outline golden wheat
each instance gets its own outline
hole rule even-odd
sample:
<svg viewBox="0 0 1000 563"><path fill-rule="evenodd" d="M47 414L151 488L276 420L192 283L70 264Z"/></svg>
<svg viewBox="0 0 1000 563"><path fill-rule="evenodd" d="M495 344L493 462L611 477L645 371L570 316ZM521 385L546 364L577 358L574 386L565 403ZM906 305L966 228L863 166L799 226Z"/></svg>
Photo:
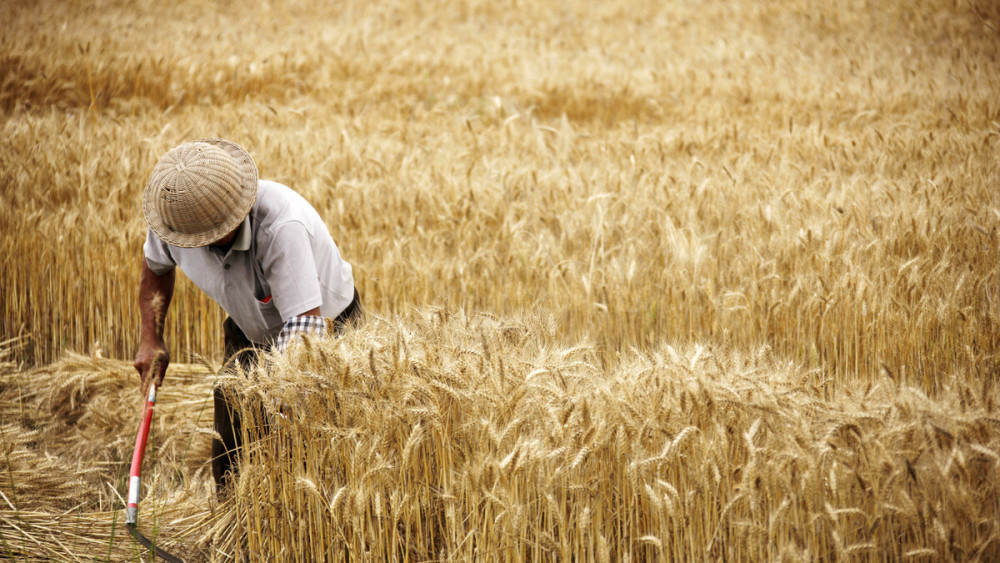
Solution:
<svg viewBox="0 0 1000 563"><path fill-rule="evenodd" d="M822 2L345 2L279 1L247 6L210 2L42 2L0 4L0 133L0 342L0 548L6 556L66 560L101 554L117 560L139 554L116 519L137 417L136 379L128 364L137 340L136 286L143 234L140 192L158 155L187 139L215 135L237 140L255 154L262 176L287 183L315 204L353 266L370 321L338 341L314 341L248 379L214 372L221 353L221 311L181 276L166 327L172 358L201 363L172 365L158 408L142 516L177 551L196 560L265 555L288 559L678 559L997 559L1000 546L996 500L998 299L999 7L983 0L862 3L846 0ZM241 390L254 417L280 403L291 409L251 450L232 501L215 502L208 473L211 386L217 383Z"/></svg>
<svg viewBox="0 0 1000 563"><path fill-rule="evenodd" d="M504 321L434 310L406 321L370 319L363 328L336 340L312 340L284 356L269 356L267 369L218 379L243 395L250 442L231 500L217 506L206 466L210 369L174 365L158 408L153 479L147 489L143 512L170 548L193 558L273 556L291 560L340 558L524 560L574 558L772 559L800 553L815 557L898 558L924 552L937 558L991 558L997 555L1000 430L995 391L985 395L960 383L943 388L935 399L884 376L862 387L836 388L813 371L775 360L767 349L749 355L725 348L661 346L609 370L600 368L596 347L560 345L548 320ZM98 539L119 557L135 547L122 532L111 542L113 483L124 481L127 448L137 413L130 402L106 403L136 382L127 363L74 357L40 370L7 373L7 380L27 377L56 394L78 393L79 401L69 410L45 393L16 392L9 383L2 398L5 412L13 413L17 396L27 408L3 430L8 469L2 490L16 493L16 510L2 511L9 554L54 554L60 547L47 533L75 522L78 537L61 535L59 540L78 549ZM118 463L96 463L99 453L79 449L80 434L115 436ZM49 466L38 465L38 449L49 451ZM76 417L104 405L105 416ZM76 467L52 478L58 467Z"/></svg>

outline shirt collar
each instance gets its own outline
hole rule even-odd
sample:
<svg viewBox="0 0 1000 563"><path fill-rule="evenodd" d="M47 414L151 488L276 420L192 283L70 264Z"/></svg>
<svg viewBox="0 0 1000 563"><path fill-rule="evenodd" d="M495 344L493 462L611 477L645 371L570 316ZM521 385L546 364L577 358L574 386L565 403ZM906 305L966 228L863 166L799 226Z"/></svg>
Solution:
<svg viewBox="0 0 1000 563"><path fill-rule="evenodd" d="M250 249L252 232L251 234L250 218L248 214L241 225L232 245L232 250L241 251L246 251Z"/></svg>

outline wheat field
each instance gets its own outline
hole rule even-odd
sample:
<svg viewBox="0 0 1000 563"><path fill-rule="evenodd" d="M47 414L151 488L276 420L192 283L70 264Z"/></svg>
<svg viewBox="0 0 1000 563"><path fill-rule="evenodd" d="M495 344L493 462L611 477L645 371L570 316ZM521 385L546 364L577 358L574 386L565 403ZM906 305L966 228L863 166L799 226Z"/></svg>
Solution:
<svg viewBox="0 0 1000 563"><path fill-rule="evenodd" d="M254 154L262 177L288 184L315 204L354 270L367 315L363 324L338 338L308 341L248 374L219 373L223 312L180 275L165 334L174 361L159 398L144 474L140 527L184 560L617 561L682 560L997 560L1000 556L1000 391L994 383L1000 366L1000 251L1000 8L989 0L667 1L212 2L0 2L0 289L0 555L15 560L148 560L124 529L122 500L141 402L131 360L138 338L137 281L145 228L139 196L158 156L186 140L213 135L235 140ZM217 500L208 463L212 388L219 384L241 392L251 440L233 496Z"/></svg>

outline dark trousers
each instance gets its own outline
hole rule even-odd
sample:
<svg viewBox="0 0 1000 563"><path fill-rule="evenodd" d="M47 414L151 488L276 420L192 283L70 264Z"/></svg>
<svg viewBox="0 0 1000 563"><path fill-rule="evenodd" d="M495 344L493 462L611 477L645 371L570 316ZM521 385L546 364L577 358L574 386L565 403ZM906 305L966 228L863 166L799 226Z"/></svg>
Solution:
<svg viewBox="0 0 1000 563"><path fill-rule="evenodd" d="M232 390L217 385L214 390L214 427L218 435L212 439L212 461L213 475L218 493L224 492L238 469L237 462L239 451L242 446L242 422L237 402ZM223 370L237 370L240 365L247 370L256 362L260 351L259 346L251 342L231 318L227 318L223 325L225 345ZM333 333L341 332L347 324L356 324L360 319L362 312L359 295L355 289L354 298L347 308L331 322Z"/></svg>

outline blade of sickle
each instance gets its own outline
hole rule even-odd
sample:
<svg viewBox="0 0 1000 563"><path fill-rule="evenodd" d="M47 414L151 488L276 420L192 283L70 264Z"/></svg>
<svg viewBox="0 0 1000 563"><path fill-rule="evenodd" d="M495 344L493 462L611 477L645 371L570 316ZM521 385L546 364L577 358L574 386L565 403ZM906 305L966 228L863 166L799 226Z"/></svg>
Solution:
<svg viewBox="0 0 1000 563"><path fill-rule="evenodd" d="M140 487L140 469L150 428L156 397L157 389L155 383L151 383L148 396L144 405L143 414L135 446L130 473L128 497L126 509L126 524L129 532L137 542L149 549L154 555L170 563L184 563L181 559L168 553L155 545L137 529L138 509L138 503ZM155 362L151 371L157 367Z"/></svg>

